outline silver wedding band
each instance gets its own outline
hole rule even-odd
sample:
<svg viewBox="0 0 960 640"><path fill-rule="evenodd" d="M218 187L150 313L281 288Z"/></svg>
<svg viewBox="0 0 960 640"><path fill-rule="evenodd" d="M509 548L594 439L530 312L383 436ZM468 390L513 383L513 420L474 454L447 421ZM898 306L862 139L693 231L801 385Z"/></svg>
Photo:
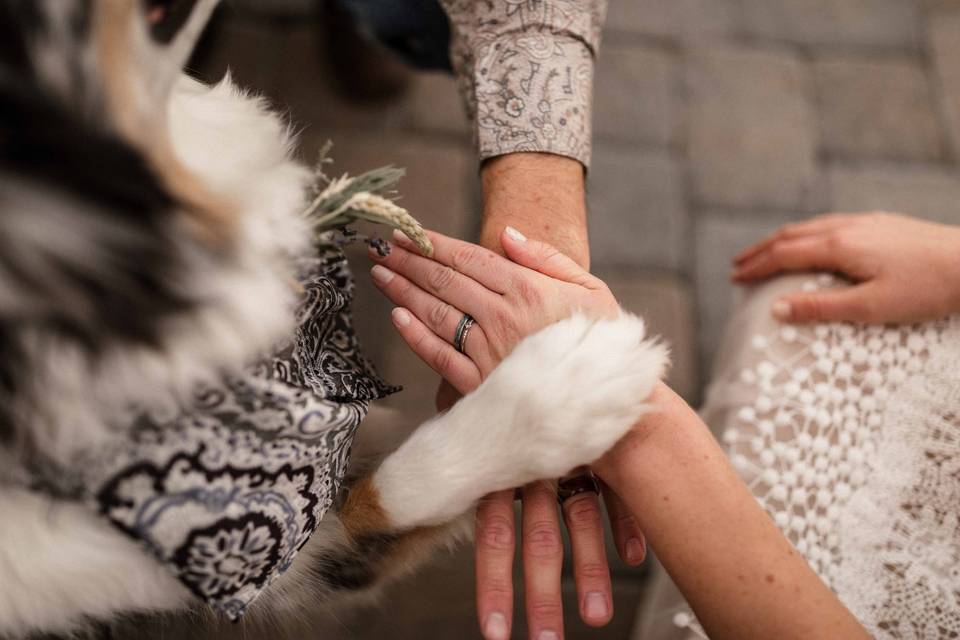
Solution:
<svg viewBox="0 0 960 640"><path fill-rule="evenodd" d="M458 352L465 353L464 348L467 336L470 330L475 323L474 319L468 314L464 314L459 323L454 338L454 345Z"/></svg>

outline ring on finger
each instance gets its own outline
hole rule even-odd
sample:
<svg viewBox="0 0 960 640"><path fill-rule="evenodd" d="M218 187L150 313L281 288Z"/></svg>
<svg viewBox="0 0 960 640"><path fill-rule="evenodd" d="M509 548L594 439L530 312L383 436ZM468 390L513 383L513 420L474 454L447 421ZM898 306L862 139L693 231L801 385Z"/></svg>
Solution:
<svg viewBox="0 0 960 640"><path fill-rule="evenodd" d="M459 323L454 336L454 345L457 351L461 353L465 353L465 343L470 330L475 325L475 320L468 314L464 314Z"/></svg>
<svg viewBox="0 0 960 640"><path fill-rule="evenodd" d="M591 492L596 495L600 495L600 487L596 478L589 470L588 472L560 480L557 489L557 496L558 502L562 505L567 501L574 497L583 493Z"/></svg>

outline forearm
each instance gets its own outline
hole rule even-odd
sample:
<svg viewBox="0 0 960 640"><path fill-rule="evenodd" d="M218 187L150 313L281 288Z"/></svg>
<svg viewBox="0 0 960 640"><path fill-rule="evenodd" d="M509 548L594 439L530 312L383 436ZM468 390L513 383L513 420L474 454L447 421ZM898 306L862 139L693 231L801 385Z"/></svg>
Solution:
<svg viewBox="0 0 960 640"><path fill-rule="evenodd" d="M692 607L711 638L851 638L868 637L865 631L782 535L729 464L724 453L695 413L664 385L652 398L661 410L651 415L595 467L598 473L634 512L658 557Z"/></svg>
<svg viewBox="0 0 960 640"><path fill-rule="evenodd" d="M584 169L580 162L563 156L541 153L516 153L493 158L484 163L481 173L484 205L480 244L502 254L498 237L505 226L513 226L529 237L550 243L585 267L589 267L589 253L586 216Z"/></svg>

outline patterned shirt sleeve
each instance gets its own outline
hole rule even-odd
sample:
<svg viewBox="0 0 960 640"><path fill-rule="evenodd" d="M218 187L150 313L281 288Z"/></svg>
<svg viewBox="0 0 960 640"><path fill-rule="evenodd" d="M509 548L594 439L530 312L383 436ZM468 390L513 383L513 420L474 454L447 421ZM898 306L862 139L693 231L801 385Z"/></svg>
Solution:
<svg viewBox="0 0 960 640"><path fill-rule="evenodd" d="M469 114L474 123L476 140L481 160L500 155L519 152L549 152L573 158L589 167L591 148L591 115L594 63L606 10L606 0L441 0L450 18L452 29L451 58Z"/></svg>

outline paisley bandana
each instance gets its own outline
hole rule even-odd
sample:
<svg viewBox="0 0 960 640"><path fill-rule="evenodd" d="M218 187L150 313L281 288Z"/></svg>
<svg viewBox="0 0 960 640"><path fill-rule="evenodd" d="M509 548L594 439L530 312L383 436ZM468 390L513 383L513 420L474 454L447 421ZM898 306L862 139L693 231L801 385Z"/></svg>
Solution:
<svg viewBox="0 0 960 640"><path fill-rule="evenodd" d="M367 412L369 402L398 390L383 383L359 349L348 313L354 286L341 251L326 247L319 257L302 260L298 277L305 291L297 313L297 335L271 358L251 366L245 374L197 390L190 406L139 414L126 440L84 462L84 500L122 531L143 544L198 597L235 621L268 585L289 567L337 496L344 475L355 430Z"/></svg>

